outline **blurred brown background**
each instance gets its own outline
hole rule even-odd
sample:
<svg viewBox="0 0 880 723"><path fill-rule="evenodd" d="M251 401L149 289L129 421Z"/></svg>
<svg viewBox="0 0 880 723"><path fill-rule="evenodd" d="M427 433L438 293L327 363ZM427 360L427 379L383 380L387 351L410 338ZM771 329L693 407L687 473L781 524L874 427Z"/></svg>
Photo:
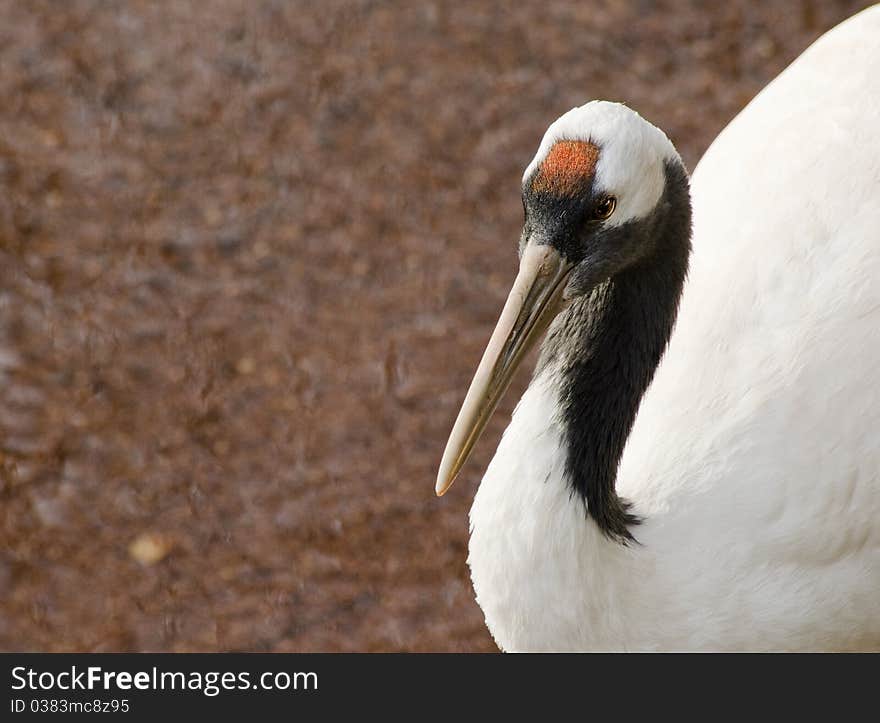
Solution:
<svg viewBox="0 0 880 723"><path fill-rule="evenodd" d="M432 496L435 471L451 422L514 274L521 211L518 182L547 125L562 112L595 96L625 101L668 132L691 168L725 122L812 40L865 3L827 0L772 2L377 2L0 0L0 650L495 650L473 598L466 567L467 513L475 486L506 421L501 413L454 490L441 501Z"/></svg>

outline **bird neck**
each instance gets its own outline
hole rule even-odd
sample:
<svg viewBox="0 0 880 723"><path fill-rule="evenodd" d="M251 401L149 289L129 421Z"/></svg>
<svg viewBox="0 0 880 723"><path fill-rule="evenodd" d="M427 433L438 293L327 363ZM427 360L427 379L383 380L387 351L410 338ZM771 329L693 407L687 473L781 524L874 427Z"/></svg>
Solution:
<svg viewBox="0 0 880 723"><path fill-rule="evenodd" d="M549 373L557 384L567 456L564 472L576 496L585 503L587 511L605 535L625 543L634 540L630 527L639 521L629 510L629 504L616 494L617 468L643 396L650 383L672 333L687 269L690 249L690 207L686 176L683 183L669 183L657 217L640 232L652 234L650 254L577 300L555 320L543 344L536 374Z"/></svg>

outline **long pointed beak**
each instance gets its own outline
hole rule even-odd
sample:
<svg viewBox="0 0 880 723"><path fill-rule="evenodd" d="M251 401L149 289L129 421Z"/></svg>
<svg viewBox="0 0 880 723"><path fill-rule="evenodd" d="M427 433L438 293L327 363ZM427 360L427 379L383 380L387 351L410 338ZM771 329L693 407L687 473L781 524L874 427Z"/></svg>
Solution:
<svg viewBox="0 0 880 723"><path fill-rule="evenodd" d="M508 387L517 367L563 306L562 295L572 266L552 247L535 245L530 243L523 253L518 274L467 393L447 443L439 469L435 490L439 497L449 489L468 457Z"/></svg>

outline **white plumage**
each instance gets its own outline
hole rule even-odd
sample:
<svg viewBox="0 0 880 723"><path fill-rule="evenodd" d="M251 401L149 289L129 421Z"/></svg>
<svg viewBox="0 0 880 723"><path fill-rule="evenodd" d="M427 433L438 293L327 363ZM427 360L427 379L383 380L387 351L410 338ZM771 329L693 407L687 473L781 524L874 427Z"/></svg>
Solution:
<svg viewBox="0 0 880 723"><path fill-rule="evenodd" d="M519 404L479 488L471 512L470 566L477 598L495 640L504 650L880 650L880 7L856 15L820 39L772 83L721 133L692 175L693 249L677 322L670 344L640 407L619 466L617 489L644 521L633 529L639 544L625 545L602 534L566 485L558 393L545 372L534 379ZM558 138L586 137L613 144L616 110L592 104L566 115L566 132L542 144L532 170ZM619 218L638 216L657 201L657 190L649 187L627 210L622 192ZM661 162L655 142L644 142L635 154L647 166ZM608 179L608 187L639 186L640 178ZM646 138L656 138L656 129L640 119Z"/></svg>

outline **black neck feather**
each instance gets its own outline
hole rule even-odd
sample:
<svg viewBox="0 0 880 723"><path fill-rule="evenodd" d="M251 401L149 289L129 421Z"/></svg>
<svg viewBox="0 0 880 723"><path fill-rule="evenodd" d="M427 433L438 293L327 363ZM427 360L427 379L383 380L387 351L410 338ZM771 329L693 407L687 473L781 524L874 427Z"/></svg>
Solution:
<svg viewBox="0 0 880 723"><path fill-rule="evenodd" d="M666 189L654 215L614 230L631 241L635 234L650 252L578 300L556 320L543 346L537 373L546 369L558 377L567 451L566 472L574 493L585 502L588 513L607 536L625 543L634 539L629 528L638 521L615 490L618 465L642 398L651 381L671 335L688 266L690 247L690 205L686 172L679 164L669 164L666 170Z"/></svg>

